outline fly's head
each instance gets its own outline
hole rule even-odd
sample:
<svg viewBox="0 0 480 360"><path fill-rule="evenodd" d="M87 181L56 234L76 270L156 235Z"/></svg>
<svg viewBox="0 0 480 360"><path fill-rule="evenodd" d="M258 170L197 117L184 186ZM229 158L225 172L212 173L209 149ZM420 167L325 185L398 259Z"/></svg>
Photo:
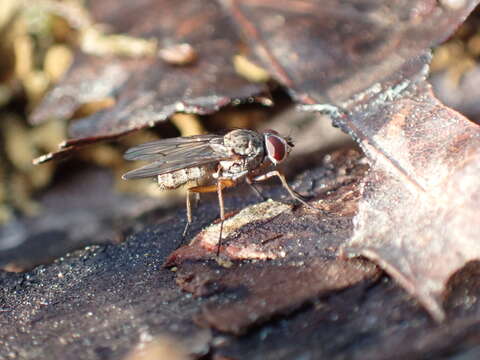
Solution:
<svg viewBox="0 0 480 360"><path fill-rule="evenodd" d="M267 130L263 132L265 144L266 154L269 160L275 165L276 165L286 159L294 145L291 138L282 136L277 132L273 130Z"/></svg>

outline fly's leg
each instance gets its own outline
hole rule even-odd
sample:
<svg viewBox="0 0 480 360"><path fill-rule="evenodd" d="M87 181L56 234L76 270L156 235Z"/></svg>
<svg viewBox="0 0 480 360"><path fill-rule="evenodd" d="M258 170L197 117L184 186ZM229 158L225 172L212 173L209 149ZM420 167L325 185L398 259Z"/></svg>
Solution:
<svg viewBox="0 0 480 360"><path fill-rule="evenodd" d="M221 221L220 226L219 236L216 255L219 256L221 244L223 229L224 222L225 218L225 214L223 196L223 188L222 183L223 184L221 179L220 178L217 182L217 192L219 204L220 212L220 217Z"/></svg>
<svg viewBox="0 0 480 360"><path fill-rule="evenodd" d="M195 193L194 202L194 206L196 209L199 205L200 199L200 193Z"/></svg>
<svg viewBox="0 0 480 360"><path fill-rule="evenodd" d="M186 192L186 204L187 218L187 222L184 229L182 237L182 240L184 240L187 234L189 228L192 222L192 210L190 197L191 193L195 187L193 188L188 188Z"/></svg>
<svg viewBox="0 0 480 360"><path fill-rule="evenodd" d="M217 180L217 184L213 185L205 186L198 186L188 189L189 192L200 193L217 192L220 210L220 220L221 218L219 237L217 248L217 257L219 256L222 238L223 226L225 218L225 214L223 198L223 189L236 185L236 182L230 179L221 179L221 178ZM187 210L187 218L188 216L188 208Z"/></svg>
<svg viewBox="0 0 480 360"><path fill-rule="evenodd" d="M200 193L194 193L195 197L194 198L194 206L196 209L199 205L200 199ZM197 188L199 185L198 181L195 182Z"/></svg>
<svg viewBox="0 0 480 360"><path fill-rule="evenodd" d="M247 184L248 184L253 191L258 197L262 199L262 201L266 201L267 200L266 198L258 188L257 188L254 183L256 181L247 176L246 179Z"/></svg>
<svg viewBox="0 0 480 360"><path fill-rule="evenodd" d="M273 170L265 174L258 176L253 179L254 182L264 181L275 176L279 178L282 184L286 190L287 190L291 197L302 203L304 205L309 208L319 211L319 209L309 204L296 192L292 189L286 180L285 176L282 174L277 170Z"/></svg>

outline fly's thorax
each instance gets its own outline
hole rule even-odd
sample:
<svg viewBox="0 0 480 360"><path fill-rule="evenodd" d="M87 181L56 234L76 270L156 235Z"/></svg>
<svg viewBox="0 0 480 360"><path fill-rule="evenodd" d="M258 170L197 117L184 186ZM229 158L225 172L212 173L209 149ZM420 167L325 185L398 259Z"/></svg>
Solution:
<svg viewBox="0 0 480 360"><path fill-rule="evenodd" d="M225 174L234 176L243 172L255 169L260 166L264 158L264 145L262 135L254 131L241 129L237 129L227 133L224 138L224 145L227 151L233 160L220 161L220 164Z"/></svg>
<svg viewBox="0 0 480 360"><path fill-rule="evenodd" d="M240 160L236 160L220 161L221 172L220 175L221 178L237 179L245 175L249 170L245 160L241 159Z"/></svg>
<svg viewBox="0 0 480 360"><path fill-rule="evenodd" d="M239 130L234 130L228 133L224 136L224 145L229 152L231 156L238 155L245 157L255 157L260 155L263 156L264 152L264 148L263 139L262 135L255 131L242 129L237 129Z"/></svg>
<svg viewBox="0 0 480 360"><path fill-rule="evenodd" d="M160 189L165 190L175 189L191 181L200 180L208 176L211 172L209 168L205 167L192 167L188 168L179 170L173 172L160 175L157 176L157 181Z"/></svg>

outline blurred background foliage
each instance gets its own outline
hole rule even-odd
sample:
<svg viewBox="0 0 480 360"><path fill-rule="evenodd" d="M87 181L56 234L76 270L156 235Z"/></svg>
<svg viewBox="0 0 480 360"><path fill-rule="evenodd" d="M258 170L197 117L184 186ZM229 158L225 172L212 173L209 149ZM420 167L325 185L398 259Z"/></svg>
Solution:
<svg viewBox="0 0 480 360"><path fill-rule="evenodd" d="M37 215L41 209L32 198L33 194L45 188L51 183L60 162L51 162L37 166L32 165L32 159L45 153L57 150L60 142L66 138L68 123L63 119L55 119L38 126L31 126L28 121L29 115L34 107L39 103L47 91L59 81L72 63L76 50L99 54L111 51L128 56L126 49L147 49L150 43L141 39L132 39L116 34L103 35L102 31L105 26L92 23L83 0L39 1L1 0L0 11L0 224L6 222L16 215ZM125 139L122 144L101 144L80 152L73 157L84 163L90 163L113 169L117 178L128 169L121 156L122 152L127 146L159 138L153 131L143 131ZM188 135L205 131L195 115L178 114L171 122L178 127L178 134ZM117 181L120 190L147 193L154 195L158 194L152 181L145 181L133 184ZM92 113L105 104L91 104L78 110L74 117L82 117ZM236 127L248 125L237 119L232 122ZM132 47L132 42L138 45Z"/></svg>

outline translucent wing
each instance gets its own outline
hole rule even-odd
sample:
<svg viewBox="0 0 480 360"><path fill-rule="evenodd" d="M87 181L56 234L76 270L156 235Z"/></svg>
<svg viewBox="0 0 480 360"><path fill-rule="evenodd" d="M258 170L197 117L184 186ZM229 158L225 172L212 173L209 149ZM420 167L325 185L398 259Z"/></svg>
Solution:
<svg viewBox="0 0 480 360"><path fill-rule="evenodd" d="M134 179L152 177L168 173L187 168L192 167L199 166L203 166L220 160L222 159L205 159L200 161L197 159L193 159L191 160L187 160L169 163L155 162L145 166L138 169L133 170L124 174L122 178L127 180L130 179Z"/></svg>
<svg viewBox="0 0 480 360"><path fill-rule="evenodd" d="M151 177L191 167L202 166L230 158L223 145L223 137L218 135L198 135L198 136L174 138L157 141L140 145L128 150L125 154L125 158L129 160L156 160L147 165L129 172L123 175L123 179L129 179Z"/></svg>
<svg viewBox="0 0 480 360"><path fill-rule="evenodd" d="M207 134L209 135L198 135L187 137L179 137L160 140L139 145L127 150L124 156L125 159L130 160L149 160L161 158L169 155L173 153L189 151L190 149L197 148L202 148L209 144L222 143L223 137L218 135Z"/></svg>

